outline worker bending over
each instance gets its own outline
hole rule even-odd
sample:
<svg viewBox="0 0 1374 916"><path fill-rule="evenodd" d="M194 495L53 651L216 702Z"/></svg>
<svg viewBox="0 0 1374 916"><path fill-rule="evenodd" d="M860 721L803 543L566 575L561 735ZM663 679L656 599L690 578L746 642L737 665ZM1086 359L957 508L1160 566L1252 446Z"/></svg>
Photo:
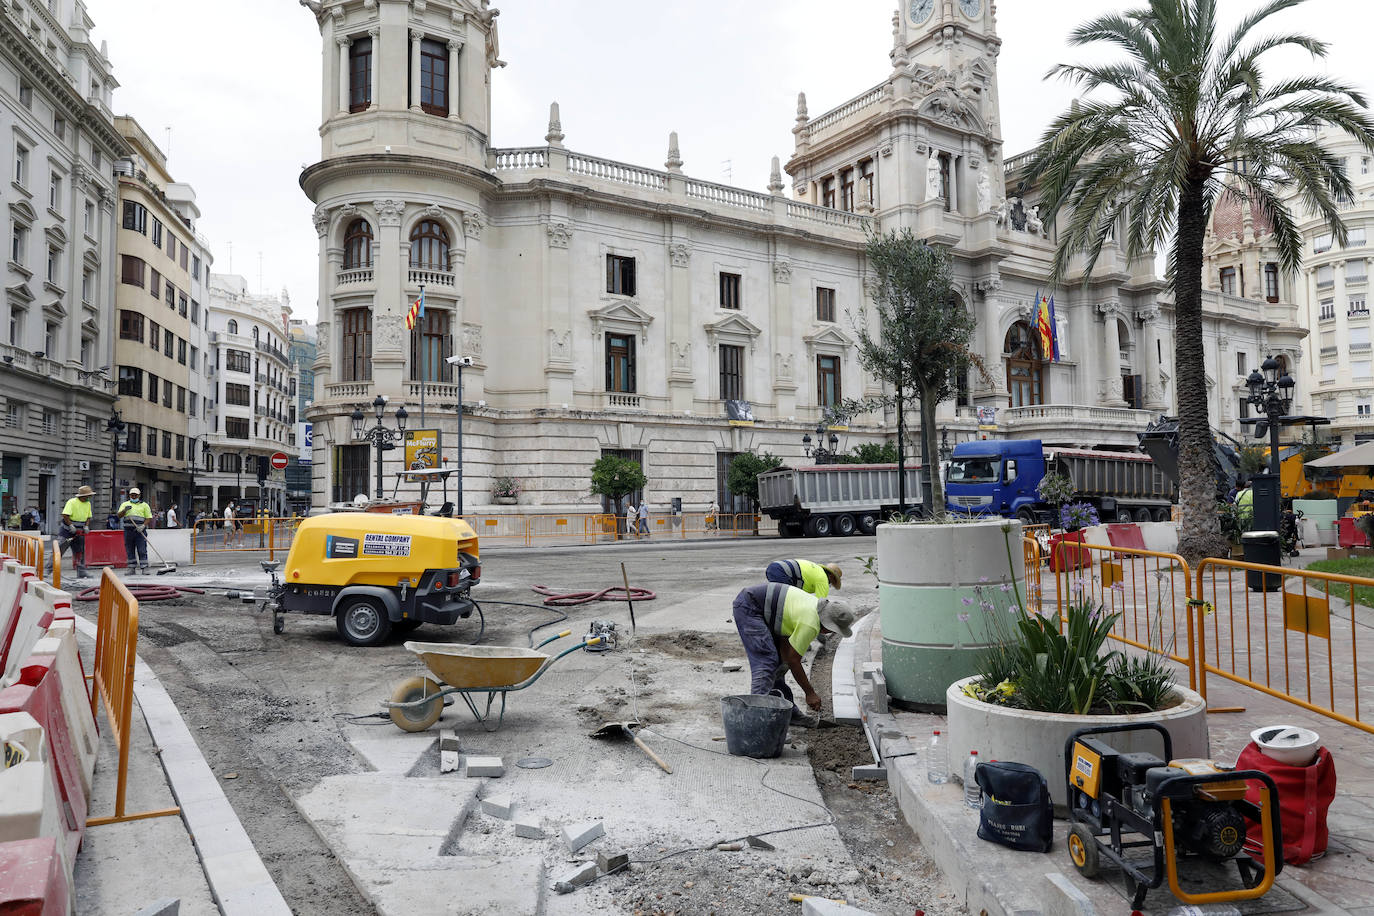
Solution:
<svg viewBox="0 0 1374 916"><path fill-rule="evenodd" d="M789 670L802 690L807 704L814 713L821 708L821 700L812 687L801 659L819 634L837 632L848 638L857 615L847 603L835 599L819 598L789 584L767 583L748 587L739 593L733 604L733 617L750 665L752 695L768 695L777 689L788 702L793 702L792 721L806 727L818 725L818 716L804 713L796 707L792 691L784 679Z"/></svg>
<svg viewBox="0 0 1374 916"><path fill-rule="evenodd" d="M831 588L840 589L842 574L837 564L820 564L802 559L779 560L770 563L766 569L765 576L767 582L794 586L819 598L826 598Z"/></svg>

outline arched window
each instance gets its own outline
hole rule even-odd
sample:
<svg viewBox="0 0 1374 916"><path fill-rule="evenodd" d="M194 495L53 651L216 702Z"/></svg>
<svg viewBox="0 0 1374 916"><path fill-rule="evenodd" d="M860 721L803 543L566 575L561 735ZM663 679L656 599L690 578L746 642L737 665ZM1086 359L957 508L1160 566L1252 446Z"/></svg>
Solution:
<svg viewBox="0 0 1374 916"><path fill-rule="evenodd" d="M449 249L449 239L444 227L435 220L423 220L412 229L410 240L410 267L414 268L446 272L450 270Z"/></svg>
<svg viewBox="0 0 1374 916"><path fill-rule="evenodd" d="M373 234L369 223L362 219L356 219L348 225L345 234L343 269L347 270L372 267L372 252Z"/></svg>
<svg viewBox="0 0 1374 916"><path fill-rule="evenodd" d="M236 320L230 319L227 324L227 333L236 335L238 332L238 325Z"/></svg>
<svg viewBox="0 0 1374 916"><path fill-rule="evenodd" d="M259 340L260 334L260 329L255 325L252 330L252 337L255 343Z"/></svg>
<svg viewBox="0 0 1374 916"><path fill-rule="evenodd" d="M1027 322L1018 321L1008 330L1004 343L1004 356L1007 366L1007 383L1010 407L1032 406L1044 403L1043 362L1039 342Z"/></svg>

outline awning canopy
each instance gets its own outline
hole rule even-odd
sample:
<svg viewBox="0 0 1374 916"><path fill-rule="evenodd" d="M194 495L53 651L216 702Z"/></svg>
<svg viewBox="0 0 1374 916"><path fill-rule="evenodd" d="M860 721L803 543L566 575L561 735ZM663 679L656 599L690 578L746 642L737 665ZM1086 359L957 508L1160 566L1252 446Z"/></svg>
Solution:
<svg viewBox="0 0 1374 916"><path fill-rule="evenodd" d="M1374 466L1374 442L1369 442L1331 454L1315 460L1306 462L1305 467L1324 468L1336 468L1356 466Z"/></svg>

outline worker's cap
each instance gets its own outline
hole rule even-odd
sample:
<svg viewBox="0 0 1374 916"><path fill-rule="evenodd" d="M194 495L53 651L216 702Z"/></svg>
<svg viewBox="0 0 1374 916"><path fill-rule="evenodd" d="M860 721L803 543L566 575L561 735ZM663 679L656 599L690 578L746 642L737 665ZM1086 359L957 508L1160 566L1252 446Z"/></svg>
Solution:
<svg viewBox="0 0 1374 916"><path fill-rule="evenodd" d="M822 567L825 571L830 582L835 588L841 588L842 572L838 565L833 563L823 564Z"/></svg>
<svg viewBox="0 0 1374 916"><path fill-rule="evenodd" d="M852 627L860 616L849 603L838 599L821 599L818 603L818 612L821 626L827 630L838 633L846 638L852 636Z"/></svg>
<svg viewBox="0 0 1374 916"><path fill-rule="evenodd" d="M137 496L141 495L140 489L136 488L132 488L128 491L130 496Z"/></svg>
<svg viewBox="0 0 1374 916"><path fill-rule="evenodd" d="M90 487L86 485L82 485L76 493L77 497L90 497L95 495L95 491Z"/></svg>

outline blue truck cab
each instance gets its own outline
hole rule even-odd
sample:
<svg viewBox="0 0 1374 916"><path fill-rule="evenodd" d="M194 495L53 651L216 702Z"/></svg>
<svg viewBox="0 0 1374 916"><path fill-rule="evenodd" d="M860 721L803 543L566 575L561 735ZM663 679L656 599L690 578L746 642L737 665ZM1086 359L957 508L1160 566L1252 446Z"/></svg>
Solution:
<svg viewBox="0 0 1374 916"><path fill-rule="evenodd" d="M986 515L1021 518L1025 522L1034 522L1040 500L1037 489L1046 472L1045 454L1041 439L1025 440L985 440L960 443L955 448L947 468L945 484L947 508L951 514L970 516Z"/></svg>

